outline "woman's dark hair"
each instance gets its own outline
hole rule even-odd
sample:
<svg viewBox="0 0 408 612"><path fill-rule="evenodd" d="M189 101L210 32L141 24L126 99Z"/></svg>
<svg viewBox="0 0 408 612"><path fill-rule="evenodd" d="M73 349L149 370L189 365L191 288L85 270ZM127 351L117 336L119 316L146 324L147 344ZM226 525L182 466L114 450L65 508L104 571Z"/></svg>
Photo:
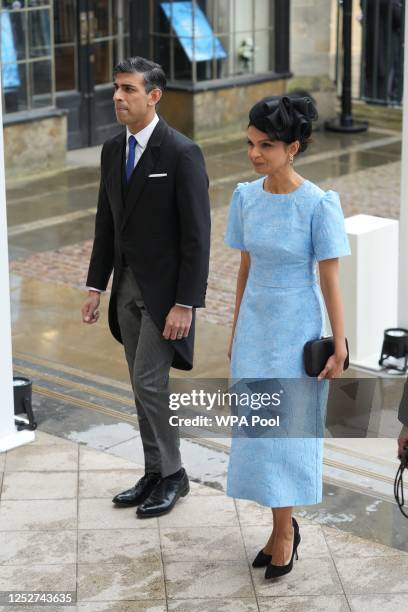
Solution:
<svg viewBox="0 0 408 612"><path fill-rule="evenodd" d="M253 126L261 131L266 133L271 140L277 140L282 141L288 144L298 140L300 144L299 153L305 151L308 145L311 141L310 138L312 131L312 122L318 118L318 114L314 102L310 96L301 97L294 93L289 95L279 96L273 96L264 98L255 104L251 109L249 115L249 126Z"/></svg>
<svg viewBox="0 0 408 612"><path fill-rule="evenodd" d="M113 77L119 73L142 73L144 76L145 87L146 93L150 93L153 89L157 88L164 92L166 85L166 77L163 69L159 64L138 56L125 59L116 65L113 70Z"/></svg>

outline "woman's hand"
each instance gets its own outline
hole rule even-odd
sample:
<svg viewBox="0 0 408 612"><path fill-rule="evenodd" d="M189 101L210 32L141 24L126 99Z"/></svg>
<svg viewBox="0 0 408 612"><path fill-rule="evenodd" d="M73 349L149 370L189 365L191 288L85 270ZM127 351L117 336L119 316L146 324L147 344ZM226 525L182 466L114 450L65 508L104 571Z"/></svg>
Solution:
<svg viewBox="0 0 408 612"><path fill-rule="evenodd" d="M344 363L347 357L347 353L340 352L342 353L335 353L328 359L324 368L320 373L317 380L328 379L333 379L341 376L343 372Z"/></svg>

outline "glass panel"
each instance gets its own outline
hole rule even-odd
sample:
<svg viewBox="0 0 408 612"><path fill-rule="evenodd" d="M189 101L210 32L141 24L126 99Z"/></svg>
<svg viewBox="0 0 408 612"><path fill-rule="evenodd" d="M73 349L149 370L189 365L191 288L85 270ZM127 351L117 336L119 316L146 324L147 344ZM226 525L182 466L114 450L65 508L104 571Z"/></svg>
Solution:
<svg viewBox="0 0 408 612"><path fill-rule="evenodd" d="M49 9L45 9L41 10L28 12L29 38L29 52L30 58L42 57L51 55L50 24L50 18Z"/></svg>
<svg viewBox="0 0 408 612"><path fill-rule="evenodd" d="M275 62L274 59L274 46L273 41L274 37L272 31L264 30L255 32L255 44L256 52L254 55L254 69L255 73L267 72L273 70Z"/></svg>
<svg viewBox="0 0 408 612"><path fill-rule="evenodd" d="M73 42L76 40L76 0L54 0L54 30L55 44Z"/></svg>
<svg viewBox="0 0 408 612"><path fill-rule="evenodd" d="M27 110L27 98L26 75L26 71L25 64L4 64L2 67L2 82L5 104L5 112L10 113Z"/></svg>
<svg viewBox="0 0 408 612"><path fill-rule="evenodd" d="M130 44L129 35L125 35L122 39L118 38L113 39L113 52L114 52L112 61L113 61L112 67L114 66L120 61L130 56Z"/></svg>
<svg viewBox="0 0 408 612"><path fill-rule="evenodd" d="M129 57L130 55L130 38L128 34L124 39L124 57Z"/></svg>
<svg viewBox="0 0 408 612"><path fill-rule="evenodd" d="M14 10L18 10L22 8L24 8L24 0L3 0L1 4L2 7L6 9Z"/></svg>
<svg viewBox="0 0 408 612"><path fill-rule="evenodd" d="M49 6L50 6L51 2L51 0L28 0L27 5L29 7Z"/></svg>
<svg viewBox="0 0 408 612"><path fill-rule="evenodd" d="M1 11L1 52L2 62L8 62L18 60L22 60L26 58L26 17L25 13L17 11Z"/></svg>
<svg viewBox="0 0 408 612"><path fill-rule="evenodd" d="M215 33L223 34L227 34L230 32L231 24L231 0L207 0L207 6L206 13Z"/></svg>
<svg viewBox="0 0 408 612"><path fill-rule="evenodd" d="M65 46L55 47L55 61L56 83L56 91L62 91L77 89L76 76L76 47L68 45L70 46Z"/></svg>
<svg viewBox="0 0 408 612"><path fill-rule="evenodd" d="M263 29L271 25L272 25L271 0L256 0L255 23L255 29Z"/></svg>
<svg viewBox="0 0 408 612"><path fill-rule="evenodd" d="M179 80L192 80L192 62L188 58L185 52L178 39L174 37L173 41L174 48L174 58L173 62L174 70L174 79ZM170 59L170 64L172 63ZM170 74L170 71L167 73Z"/></svg>
<svg viewBox="0 0 408 612"><path fill-rule="evenodd" d="M154 36L154 60L161 64L168 78L172 78L171 75L171 63L170 59L171 55L170 48L170 37Z"/></svg>
<svg viewBox="0 0 408 612"><path fill-rule="evenodd" d="M254 42L252 32L242 32L236 35L236 47L235 51L236 61L236 74L243 74L252 73L254 70Z"/></svg>
<svg viewBox="0 0 408 612"><path fill-rule="evenodd" d="M77 0L54 0L54 20L55 64L56 91L64 91L77 89L77 60L76 43L77 39L76 30L76 20Z"/></svg>
<svg viewBox="0 0 408 612"><path fill-rule="evenodd" d="M153 10L153 28L152 33L168 34L168 35L172 33L171 18L168 18L162 6L161 6L163 2L159 1ZM173 2L171 2L170 10L172 13L173 7Z"/></svg>
<svg viewBox="0 0 408 612"><path fill-rule="evenodd" d="M95 24L94 37L99 38L109 36L109 8L110 0L97 0L94 2L94 6Z"/></svg>
<svg viewBox="0 0 408 612"><path fill-rule="evenodd" d="M130 4L129 0L123 0L123 16L124 20L123 27L125 33L129 33L130 29Z"/></svg>
<svg viewBox="0 0 408 612"><path fill-rule="evenodd" d="M230 50L231 40L229 36L218 36L219 39L227 55L226 59L217 60L216 65L217 63L217 75L213 78L226 78L230 76L232 72L232 67L230 59Z"/></svg>
<svg viewBox="0 0 408 612"><path fill-rule="evenodd" d="M40 61L29 64L29 68L31 92L31 108L39 108L52 105L53 100L52 95L52 78L51 63L50 59L45 61Z"/></svg>
<svg viewBox="0 0 408 612"><path fill-rule="evenodd" d="M235 31L238 32L243 33L248 30L248 28L252 29L253 25L253 15L252 6L254 0L235 0Z"/></svg>
<svg viewBox="0 0 408 612"><path fill-rule="evenodd" d="M95 65L95 85L111 83L112 79L112 74L110 58L110 45L109 41L103 41L94 43Z"/></svg>
<svg viewBox="0 0 408 612"><path fill-rule="evenodd" d="M112 7L112 31L114 35L121 31L125 33L129 33L129 0L118 0L113 2ZM121 24L118 22L121 21ZM122 31L120 28L121 25Z"/></svg>

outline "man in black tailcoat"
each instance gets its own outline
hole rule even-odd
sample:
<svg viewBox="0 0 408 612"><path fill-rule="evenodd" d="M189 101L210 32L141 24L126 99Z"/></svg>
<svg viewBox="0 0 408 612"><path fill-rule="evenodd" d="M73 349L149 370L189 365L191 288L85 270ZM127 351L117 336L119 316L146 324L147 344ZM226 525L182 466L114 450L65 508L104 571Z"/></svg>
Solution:
<svg viewBox="0 0 408 612"><path fill-rule="evenodd" d="M171 366L188 371L193 365L195 308L204 307L208 272L210 240L210 214L206 168L200 148L193 142L169 126L156 112L156 107L162 96L166 83L164 72L159 65L138 56L120 62L114 69L114 102L117 119L127 130L104 143L101 158L101 180L95 227L95 234L87 281L89 295L82 308L83 321L89 324L96 323L99 315L100 292L106 289L112 270L114 274L109 309L109 323L112 334L124 347L135 398L145 460L145 475L130 489L116 495L112 502L119 506L138 506L137 516L141 518L161 515L171 510L179 498L189 492L189 480L181 463L178 429L169 424L169 371Z"/></svg>

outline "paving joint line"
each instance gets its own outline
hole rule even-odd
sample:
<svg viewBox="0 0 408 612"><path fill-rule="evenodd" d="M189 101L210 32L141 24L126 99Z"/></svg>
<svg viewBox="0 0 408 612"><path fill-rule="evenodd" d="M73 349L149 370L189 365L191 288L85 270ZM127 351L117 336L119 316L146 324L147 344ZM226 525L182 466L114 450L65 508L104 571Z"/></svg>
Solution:
<svg viewBox="0 0 408 612"><path fill-rule="evenodd" d="M341 579L340 574L338 569L330 547L327 541L326 535L323 529L321 527L321 532L326 543L326 545L329 551L330 557L330 559L333 565L335 570L341 587L344 595L344 597L349 608L350 612L352 612L352 608L349 601L345 588Z"/></svg>

